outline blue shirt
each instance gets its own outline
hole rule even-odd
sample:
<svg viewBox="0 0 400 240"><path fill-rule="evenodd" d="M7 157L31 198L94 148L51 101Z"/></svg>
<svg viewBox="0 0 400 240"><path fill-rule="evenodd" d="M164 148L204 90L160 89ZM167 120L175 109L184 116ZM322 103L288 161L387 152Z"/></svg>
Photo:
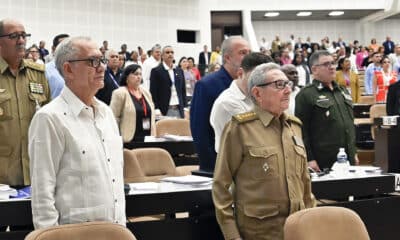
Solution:
<svg viewBox="0 0 400 240"><path fill-rule="evenodd" d="M190 126L196 150L200 160L200 170L213 172L215 165L216 156L215 147L215 140L214 131L209 120L213 103L220 94L223 91L229 87L233 79L225 69L223 66L219 71L207 75L197 82L194 89L193 97L191 102L190 117Z"/></svg>
<svg viewBox="0 0 400 240"><path fill-rule="evenodd" d="M48 81L50 89L51 97L53 99L59 95L64 87L65 83L64 79L56 68L54 60L52 61L51 61L45 65L45 75Z"/></svg>
<svg viewBox="0 0 400 240"><path fill-rule="evenodd" d="M369 95L373 94L373 79L374 73L375 71L379 71L383 68L380 66L375 66L374 62L373 64L372 62L367 68L365 72L365 77L364 81L365 89L366 94L370 94Z"/></svg>

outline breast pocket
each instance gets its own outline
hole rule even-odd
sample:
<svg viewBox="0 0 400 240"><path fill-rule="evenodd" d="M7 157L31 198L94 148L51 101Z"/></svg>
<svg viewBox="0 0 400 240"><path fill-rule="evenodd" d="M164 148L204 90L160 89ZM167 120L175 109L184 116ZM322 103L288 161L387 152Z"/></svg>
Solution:
<svg viewBox="0 0 400 240"><path fill-rule="evenodd" d="M14 119L12 118L11 107L11 95L8 91L4 89L0 89L0 121L10 120Z"/></svg>
<svg viewBox="0 0 400 240"><path fill-rule="evenodd" d="M334 105L333 101L329 100L322 101L318 101L315 103L316 109L316 117L319 118L320 121L334 121L335 119L335 114L333 106Z"/></svg>
<svg viewBox="0 0 400 240"><path fill-rule="evenodd" d="M248 153L249 155L247 163L249 170L249 174L248 176L254 179L259 180L265 180L277 178L279 170L278 167L278 150L274 147L268 147L262 146L264 147L249 147Z"/></svg>

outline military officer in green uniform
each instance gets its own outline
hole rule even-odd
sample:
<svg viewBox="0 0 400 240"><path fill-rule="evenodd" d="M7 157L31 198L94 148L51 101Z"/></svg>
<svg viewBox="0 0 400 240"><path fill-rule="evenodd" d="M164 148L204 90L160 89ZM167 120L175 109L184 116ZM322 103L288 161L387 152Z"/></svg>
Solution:
<svg viewBox="0 0 400 240"><path fill-rule="evenodd" d="M40 65L23 59L25 52L25 44L30 34L26 33L24 27L20 22L10 19L5 19L0 21L0 183L8 184L14 186L22 186L30 184L28 151L28 130L30 122L36 110L49 101L50 92L44 71L44 65Z"/></svg>
<svg viewBox="0 0 400 240"><path fill-rule="evenodd" d="M312 84L303 88L296 97L295 114L303 123L303 139L306 147L309 165L313 170L319 171L324 168L331 168L336 159L339 148L344 147L351 164L357 163L356 158L354 121L351 96L345 88L340 86L335 82L336 64L329 52L321 50L314 53L310 58L309 63L313 73L314 79Z"/></svg>
<svg viewBox="0 0 400 240"><path fill-rule="evenodd" d="M274 62L256 66L249 79L248 88L255 106L253 111L236 115L232 119L225 127L221 140L220 150L217 157L212 193L217 219L225 239L255 239L260 240L267 239L276 240L283 239L283 226L288 215L296 211L314 206L314 200L312 196L310 178L307 167L306 153L302 139L301 122L297 117L287 115L283 112L288 109L292 83Z"/></svg>

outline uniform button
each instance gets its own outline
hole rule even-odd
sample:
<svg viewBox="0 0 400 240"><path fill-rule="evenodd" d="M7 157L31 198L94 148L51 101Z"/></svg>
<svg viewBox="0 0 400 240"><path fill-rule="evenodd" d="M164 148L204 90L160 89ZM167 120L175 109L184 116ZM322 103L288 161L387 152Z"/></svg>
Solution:
<svg viewBox="0 0 400 240"><path fill-rule="evenodd" d="M85 150L84 151L83 149L82 154L85 154Z"/></svg>
<svg viewBox="0 0 400 240"><path fill-rule="evenodd" d="M117 199L115 199L115 204L117 201Z"/></svg>
<svg viewBox="0 0 400 240"><path fill-rule="evenodd" d="M67 115L65 111L64 114L65 115Z"/></svg>
<svg viewBox="0 0 400 240"><path fill-rule="evenodd" d="M106 140L102 139L103 142Z"/></svg>
<svg viewBox="0 0 400 240"><path fill-rule="evenodd" d="M120 223L117 221L115 221L115 223Z"/></svg>
<svg viewBox="0 0 400 240"><path fill-rule="evenodd" d="M107 161L110 162L110 159L108 157Z"/></svg>
<svg viewBox="0 0 400 240"><path fill-rule="evenodd" d="M115 182L115 179L112 179L112 182Z"/></svg>

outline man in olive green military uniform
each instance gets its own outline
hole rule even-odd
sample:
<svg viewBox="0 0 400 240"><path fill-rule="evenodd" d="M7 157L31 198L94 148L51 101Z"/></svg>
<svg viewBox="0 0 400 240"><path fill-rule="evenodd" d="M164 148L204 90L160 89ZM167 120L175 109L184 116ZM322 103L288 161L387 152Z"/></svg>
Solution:
<svg viewBox="0 0 400 240"><path fill-rule="evenodd" d="M44 72L44 65L40 65L23 59L25 52L25 46L27 39L30 35L25 32L25 28L20 22L10 19L5 19L0 21L0 125L0 183L8 184L14 186L22 186L30 184L29 168L29 161L27 149L28 145L28 130L30 122L36 110L50 99L50 94L48 84Z"/></svg>
<svg viewBox="0 0 400 240"><path fill-rule="evenodd" d="M257 66L250 76L248 84L249 93L255 105L254 111L235 115L225 127L221 140L220 150L218 154L214 174L212 193L217 219L225 239L267 239L276 240L283 239L283 226L288 215L296 211L316 205L312 196L310 178L307 167L306 152L302 140L301 121L293 116L286 115L285 111L288 107L292 84L275 63L268 63Z"/></svg>
<svg viewBox="0 0 400 240"><path fill-rule="evenodd" d="M328 51L316 51L310 58L309 63L315 79L312 84L303 88L296 97L295 114L303 123L303 139L306 147L309 165L314 171L319 171L324 168L331 168L337 157L338 152L341 147L345 148L349 160L351 164L357 163L356 158L354 121L351 96L345 88L340 86L335 82L336 64Z"/></svg>

